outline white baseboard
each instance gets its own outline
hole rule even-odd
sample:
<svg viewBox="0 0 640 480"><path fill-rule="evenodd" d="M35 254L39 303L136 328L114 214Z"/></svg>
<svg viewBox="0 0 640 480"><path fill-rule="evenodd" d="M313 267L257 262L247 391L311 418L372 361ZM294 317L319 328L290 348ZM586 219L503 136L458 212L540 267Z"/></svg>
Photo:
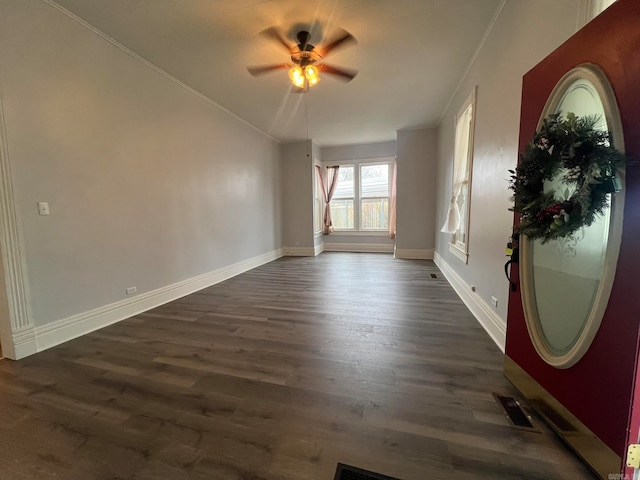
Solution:
<svg viewBox="0 0 640 480"><path fill-rule="evenodd" d="M506 323L494 310L491 306L479 297L449 265L436 251L434 255L434 260L436 264L445 276L458 295L481 325L501 350L503 352L505 351L506 335Z"/></svg>
<svg viewBox="0 0 640 480"><path fill-rule="evenodd" d="M111 304L107 305L44 325L33 329L29 338L29 332L21 332L13 337L16 345L16 360L47 349L130 317L200 290L282 257L283 250L279 249L192 278ZM26 337L19 344L15 341L18 334ZM18 350L18 345L23 345Z"/></svg>
<svg viewBox="0 0 640 480"><path fill-rule="evenodd" d="M422 259L433 260L434 256L434 250L420 249L396 249L395 254L395 258L402 259Z"/></svg>
<svg viewBox="0 0 640 480"><path fill-rule="evenodd" d="M284 256L315 256L315 247L284 247Z"/></svg>
<svg viewBox="0 0 640 480"><path fill-rule="evenodd" d="M20 359L29 356L38 352L35 329L33 326L11 334L12 343L7 350L3 344L3 355L11 359Z"/></svg>
<svg viewBox="0 0 640 480"><path fill-rule="evenodd" d="M393 253L394 249L394 244L381 244L359 243L332 243L324 242L324 251L331 252L343 252L366 253Z"/></svg>
<svg viewBox="0 0 640 480"><path fill-rule="evenodd" d="M314 256L316 256L323 252L325 250L324 246L324 242L321 243L314 246Z"/></svg>

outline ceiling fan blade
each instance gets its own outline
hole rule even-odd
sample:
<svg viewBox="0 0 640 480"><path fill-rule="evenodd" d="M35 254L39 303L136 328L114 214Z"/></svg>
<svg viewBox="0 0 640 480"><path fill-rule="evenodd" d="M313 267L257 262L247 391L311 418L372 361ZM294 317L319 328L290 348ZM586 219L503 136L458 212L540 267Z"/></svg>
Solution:
<svg viewBox="0 0 640 480"><path fill-rule="evenodd" d="M279 30L275 27L270 27L259 33L269 39L270 39L275 41L284 47L289 54L293 48Z"/></svg>
<svg viewBox="0 0 640 480"><path fill-rule="evenodd" d="M329 42L324 46L318 47L319 52L323 58L325 57L334 50L340 47L346 46L349 42L357 42L354 36L345 30L341 30L337 36L333 40Z"/></svg>
<svg viewBox="0 0 640 480"><path fill-rule="evenodd" d="M322 72L334 75L338 77L342 80L348 82L355 78L358 72L355 70L346 69L334 67L326 64L319 65L321 72Z"/></svg>
<svg viewBox="0 0 640 480"><path fill-rule="evenodd" d="M257 66L247 67L247 69L252 76L257 76L272 72L272 71L288 69L292 66L289 64L272 64L274 65Z"/></svg>

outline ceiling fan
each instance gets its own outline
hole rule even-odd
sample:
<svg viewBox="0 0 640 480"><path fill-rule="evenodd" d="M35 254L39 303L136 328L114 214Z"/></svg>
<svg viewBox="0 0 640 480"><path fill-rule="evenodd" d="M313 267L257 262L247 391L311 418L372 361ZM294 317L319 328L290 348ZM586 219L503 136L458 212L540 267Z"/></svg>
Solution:
<svg viewBox="0 0 640 480"><path fill-rule="evenodd" d="M294 87L294 91L303 92L320 81L319 73L321 72L335 76L339 79L348 82L355 78L357 71L349 69L334 67L323 62L324 58L333 51L352 42L356 42L355 37L348 32L342 30L330 41L323 46L315 46L310 43L311 34L303 29L296 34L297 44L291 45L278 29L273 26L260 33L264 36L276 42L287 50L292 63L282 63L269 65L248 67L247 69L251 75L258 76L278 70L289 70L289 76Z"/></svg>

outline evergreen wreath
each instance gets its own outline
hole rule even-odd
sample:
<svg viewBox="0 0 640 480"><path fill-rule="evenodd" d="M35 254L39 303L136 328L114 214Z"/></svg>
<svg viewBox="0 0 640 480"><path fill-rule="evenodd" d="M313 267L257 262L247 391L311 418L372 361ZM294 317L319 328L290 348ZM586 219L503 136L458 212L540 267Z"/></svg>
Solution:
<svg viewBox="0 0 640 480"><path fill-rule="evenodd" d="M570 112L563 118L559 112L545 118L541 127L527 146L516 169L510 171L509 187L513 192L514 205L510 210L521 214L520 223L516 230L532 239L540 239L544 243L556 238L568 236L585 226L591 225L598 215L602 215L608 204L609 195L621 190L621 182L616 176L617 169L625 164L625 156L610 145L611 133L594 128L599 120L597 116L579 117ZM544 182L553 180L558 175L562 176L563 183L569 187L563 192L543 191ZM569 195L571 185L574 191Z"/></svg>

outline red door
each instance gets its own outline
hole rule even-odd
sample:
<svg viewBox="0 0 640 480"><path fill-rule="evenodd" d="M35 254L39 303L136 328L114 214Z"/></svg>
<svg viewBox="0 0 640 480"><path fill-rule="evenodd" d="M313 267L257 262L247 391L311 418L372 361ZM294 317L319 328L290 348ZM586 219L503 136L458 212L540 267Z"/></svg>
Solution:
<svg viewBox="0 0 640 480"><path fill-rule="evenodd" d="M608 475L622 473L627 443L638 443L640 412L632 411L638 356L640 322L640 164L627 166L622 237L615 279L601 325L587 353L572 367L565 369L554 368L541 359L530 340L524 317L518 273L514 268L513 279L519 288L510 293L507 327L505 373L528 398L544 395L551 399L551 410L542 413L573 448L604 478L621 478ZM626 154L640 161L640 0L619 0L526 74L523 79L522 107L520 129L520 149L521 153L534 134L545 104L556 84L571 69L585 63L595 64L605 73L617 98L624 134ZM583 428L595 437L591 444L574 431ZM561 421L564 411L568 412L567 424Z"/></svg>

